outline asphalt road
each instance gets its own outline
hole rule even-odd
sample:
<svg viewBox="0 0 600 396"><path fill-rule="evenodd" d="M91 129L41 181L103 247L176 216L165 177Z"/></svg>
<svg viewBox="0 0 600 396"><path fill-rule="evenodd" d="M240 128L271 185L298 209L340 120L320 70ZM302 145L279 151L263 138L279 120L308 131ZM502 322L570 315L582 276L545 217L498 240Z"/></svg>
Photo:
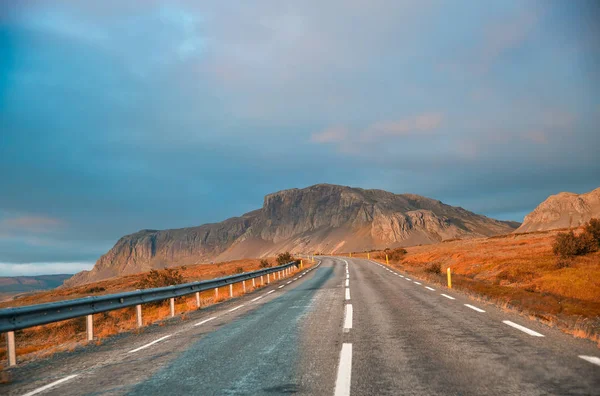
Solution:
<svg viewBox="0 0 600 396"><path fill-rule="evenodd" d="M286 279L249 294L188 315L186 320L172 320L161 326L152 326L140 334L124 334L98 346L92 346L12 369L14 383L0 386L0 394L21 395L29 393L55 395L273 395L282 394L335 395L600 395L600 351L594 343L572 337L528 319L467 298L458 293L414 279L407 279L404 274L368 260L324 257L320 266L295 279Z"/></svg>

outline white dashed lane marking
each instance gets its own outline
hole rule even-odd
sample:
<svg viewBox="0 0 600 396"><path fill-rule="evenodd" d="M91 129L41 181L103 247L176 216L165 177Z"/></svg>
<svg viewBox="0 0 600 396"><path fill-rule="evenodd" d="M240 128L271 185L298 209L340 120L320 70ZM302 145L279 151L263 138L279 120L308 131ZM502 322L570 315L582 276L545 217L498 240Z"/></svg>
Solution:
<svg viewBox="0 0 600 396"><path fill-rule="evenodd" d="M172 336L170 335L166 335L156 340L137 348L129 351L128 353L134 353L138 351L142 350L151 346Z"/></svg>
<svg viewBox="0 0 600 396"><path fill-rule="evenodd" d="M78 376L77 374L73 374L75 375L70 375L61 379L36 389L23 395L24 396L32 396L38 394L64 382L68 381Z"/></svg>
<svg viewBox="0 0 600 396"><path fill-rule="evenodd" d="M579 355L579 359L580 358L589 362L596 365L600 366L600 358L598 357L582 355Z"/></svg>
<svg viewBox="0 0 600 396"><path fill-rule="evenodd" d="M478 312L483 313L487 311L484 310L469 304L463 304L467 307Z"/></svg>
<svg viewBox="0 0 600 396"><path fill-rule="evenodd" d="M215 319L216 319L216 317L213 317L206 319L199 322L193 325L195 326L199 326ZM260 296L259 298L261 298Z"/></svg>
<svg viewBox="0 0 600 396"><path fill-rule="evenodd" d="M453 300L455 300L455 298L451 296L444 294L440 294L446 298Z"/></svg>
<svg viewBox="0 0 600 396"><path fill-rule="evenodd" d="M523 332L532 336L539 337L543 337L545 336L541 334L525 327L510 321L506 320L502 322Z"/></svg>

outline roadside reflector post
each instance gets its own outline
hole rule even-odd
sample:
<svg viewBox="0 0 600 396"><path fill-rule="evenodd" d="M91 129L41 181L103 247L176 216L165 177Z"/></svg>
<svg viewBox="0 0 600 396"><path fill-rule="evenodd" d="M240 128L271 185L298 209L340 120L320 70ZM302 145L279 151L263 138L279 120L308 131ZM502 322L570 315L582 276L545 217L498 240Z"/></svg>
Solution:
<svg viewBox="0 0 600 396"><path fill-rule="evenodd" d="M386 256L386 264L389 265L389 259L387 253Z"/></svg>
<svg viewBox="0 0 600 396"><path fill-rule="evenodd" d="M217 288L214 289L215 293L215 301L218 300L219 294L219 289Z"/></svg>
<svg viewBox="0 0 600 396"><path fill-rule="evenodd" d="M140 328L143 326L142 307L142 306L143 305L140 304L136 305L136 311L137 323L137 327Z"/></svg>
<svg viewBox="0 0 600 396"><path fill-rule="evenodd" d="M452 288L451 275L451 270L449 266L447 269L447 274L448 288Z"/></svg>
<svg viewBox="0 0 600 396"><path fill-rule="evenodd" d="M350 252L349 255L350 259L352 256L352 252Z"/></svg>
<svg viewBox="0 0 600 396"><path fill-rule="evenodd" d="M246 288L245 279L242 283L243 287L243 293L246 293Z"/></svg>
<svg viewBox="0 0 600 396"><path fill-rule="evenodd" d="M371 253L367 252L367 257L370 261L370 254Z"/></svg>
<svg viewBox="0 0 600 396"><path fill-rule="evenodd" d="M303 260L300 260L300 269L304 268L303 267Z"/></svg>
<svg viewBox="0 0 600 396"><path fill-rule="evenodd" d="M86 316L86 325L87 341L92 341L93 339L93 317L91 314Z"/></svg>
<svg viewBox="0 0 600 396"><path fill-rule="evenodd" d="M8 360L9 366L15 366L16 364L16 355L15 336L14 331L9 331L6 333L7 339L7 350Z"/></svg>
<svg viewBox="0 0 600 396"><path fill-rule="evenodd" d="M233 284L229 284L229 296L232 297L233 297Z"/></svg>
<svg viewBox="0 0 600 396"><path fill-rule="evenodd" d="M170 313L171 317L174 317L175 315L175 300L174 298L170 298Z"/></svg>
<svg viewBox="0 0 600 396"><path fill-rule="evenodd" d="M197 292L195 293L196 297L196 302L197 308L200 308L200 292Z"/></svg>

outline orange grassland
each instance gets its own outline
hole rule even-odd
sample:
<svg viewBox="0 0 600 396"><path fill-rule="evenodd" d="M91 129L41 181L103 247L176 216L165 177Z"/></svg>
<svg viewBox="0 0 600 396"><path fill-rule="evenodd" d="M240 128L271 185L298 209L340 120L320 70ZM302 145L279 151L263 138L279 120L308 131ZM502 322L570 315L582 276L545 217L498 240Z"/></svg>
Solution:
<svg viewBox="0 0 600 396"><path fill-rule="evenodd" d="M85 318L83 317L21 330L15 332L18 362L21 362L48 355L61 350L71 350L86 343L85 336ZM135 290L137 284L146 274L140 273L69 288L61 288L29 295L10 301L0 302L0 309L4 308L37 304L56 301ZM260 259L245 259L228 262L212 264L202 264L178 268L183 276L185 282L189 282L220 277L240 272L259 270ZM94 334L96 343L101 343L102 339L121 332L134 331L143 331L144 327L137 330L135 308L131 307L94 315ZM169 318L170 309L167 301L159 304L147 304L143 306L144 326ZM176 315L181 320L186 320L185 313L197 309L194 295L176 299ZM201 308L228 299L228 286L219 289L219 298L215 299L214 290L201 292ZM3 341L0 347L0 364L6 365L6 347ZM234 296L243 294L241 282L233 286ZM246 281L247 293L252 290L251 281ZM268 259L271 265L275 265L275 259ZM305 260L304 267L309 267L311 263ZM256 288L261 287L257 281Z"/></svg>
<svg viewBox="0 0 600 396"><path fill-rule="evenodd" d="M529 317L557 327L576 336L593 339L600 344L600 252L574 257L567 268L560 268L552 251L552 244L556 235L561 230L520 234L511 234L487 238L449 241L433 245L425 245L405 248L408 252L404 257L389 263L394 267L435 283L447 285L446 270L451 267L453 288L467 293L473 298L493 302L506 309L516 310ZM370 257L385 264L385 252L371 252ZM434 263L440 264L441 273L433 272ZM352 257L366 257L366 253L358 253Z"/></svg>

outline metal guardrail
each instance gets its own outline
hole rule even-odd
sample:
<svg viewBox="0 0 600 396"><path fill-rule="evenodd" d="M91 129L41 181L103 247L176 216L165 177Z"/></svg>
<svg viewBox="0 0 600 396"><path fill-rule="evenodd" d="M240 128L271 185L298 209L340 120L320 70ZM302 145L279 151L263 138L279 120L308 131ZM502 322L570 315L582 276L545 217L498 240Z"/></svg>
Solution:
<svg viewBox="0 0 600 396"><path fill-rule="evenodd" d="M295 261L278 266L225 277L172 286L98 296L94 296L57 302L4 309L0 309L0 333L7 333L9 356L9 365L16 365L16 358L11 356L11 351L14 356L14 331L40 325L86 316L88 317L88 340L93 338L92 321L91 315L104 312L135 306L138 312L138 326L142 327L141 314L141 305L171 299L171 316L174 316L174 298L185 296L197 293L197 301L199 306L199 293L205 291L253 279L285 270L297 264Z"/></svg>

